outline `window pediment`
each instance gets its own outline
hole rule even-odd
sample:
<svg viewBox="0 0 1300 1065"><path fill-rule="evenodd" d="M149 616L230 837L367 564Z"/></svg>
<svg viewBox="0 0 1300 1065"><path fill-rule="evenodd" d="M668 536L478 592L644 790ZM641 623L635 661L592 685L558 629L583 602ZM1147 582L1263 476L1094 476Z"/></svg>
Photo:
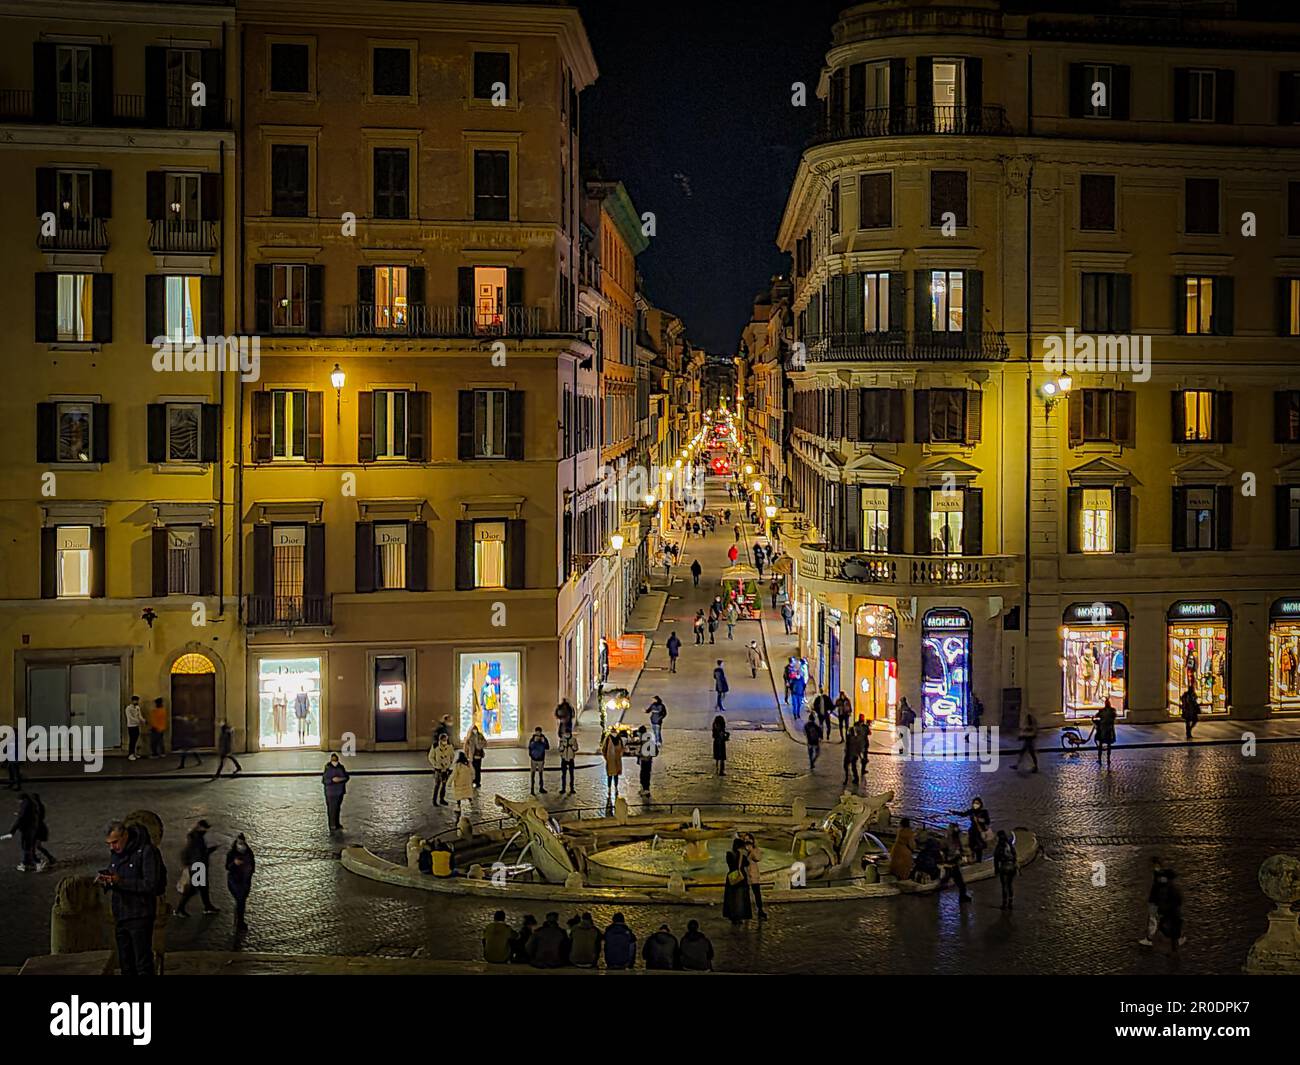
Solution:
<svg viewBox="0 0 1300 1065"><path fill-rule="evenodd" d="M1088 485L1107 486L1115 486L1123 484L1131 480L1133 475L1129 469L1104 457L1098 457L1070 470L1068 474L1071 485L1080 486Z"/></svg>
<svg viewBox="0 0 1300 1065"><path fill-rule="evenodd" d="M358 516L361 521L383 520L388 519L402 521L423 521L423 514L427 501L422 498L385 498L383 499L357 499Z"/></svg>
<svg viewBox="0 0 1300 1065"><path fill-rule="evenodd" d="M270 522L294 522L319 523L322 519L324 500L271 500L256 502L253 507L255 521L259 523Z"/></svg>
<svg viewBox="0 0 1300 1065"><path fill-rule="evenodd" d="M947 484L954 480L957 485L967 485L978 477L983 470L955 456L947 456L919 467L917 471L922 484L931 486Z"/></svg>
<svg viewBox="0 0 1300 1065"><path fill-rule="evenodd" d="M1223 484L1233 478L1235 472L1232 467L1207 455L1199 455L1175 466L1171 470L1176 483L1181 485L1194 484Z"/></svg>

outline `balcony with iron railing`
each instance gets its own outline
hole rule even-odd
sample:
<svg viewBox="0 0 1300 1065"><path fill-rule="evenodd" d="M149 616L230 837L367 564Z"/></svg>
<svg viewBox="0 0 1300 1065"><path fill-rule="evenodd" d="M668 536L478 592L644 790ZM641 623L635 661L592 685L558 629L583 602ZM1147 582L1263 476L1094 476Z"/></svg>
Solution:
<svg viewBox="0 0 1300 1065"><path fill-rule="evenodd" d="M217 248L217 228L215 222L177 219L155 219L150 221L149 244L151 251L158 253L177 253L212 254Z"/></svg>
<svg viewBox="0 0 1300 1065"><path fill-rule="evenodd" d="M957 556L917 555L839 551L826 544L804 544L800 546L799 571L803 579L860 585L917 586L928 587L1015 584L1017 556L1001 555Z"/></svg>
<svg viewBox="0 0 1300 1065"><path fill-rule="evenodd" d="M823 117L809 142L810 146L837 140L915 135L1008 136L1014 133L1002 106L933 105L929 106L906 105L862 109Z"/></svg>
<svg viewBox="0 0 1300 1065"><path fill-rule="evenodd" d="M934 361L957 360L1000 361L1008 358L1009 350L1004 333L988 331L974 332L923 333L899 331L871 333L829 333L810 335L803 338L807 361Z"/></svg>
<svg viewBox="0 0 1300 1065"><path fill-rule="evenodd" d="M31 89L0 89L0 123L22 123L79 126L175 129L232 129L233 101L224 98L210 99L203 108L191 105L188 98L172 97L156 100L141 94L114 94L109 111L90 90L58 90L48 98L38 99Z"/></svg>
<svg viewBox="0 0 1300 1065"><path fill-rule="evenodd" d="M247 600L246 623L249 628L275 629L318 628L330 626L332 622L332 597L328 595L248 595Z"/></svg>
<svg viewBox="0 0 1300 1065"><path fill-rule="evenodd" d="M485 319L476 313L475 307L461 305L436 305L419 303L396 308L367 304L344 305L344 331L347 336L402 336L426 338L533 337L566 332L563 328L551 328L541 307L508 306L504 313Z"/></svg>
<svg viewBox="0 0 1300 1065"><path fill-rule="evenodd" d="M37 240L41 250L54 251L80 251L103 252L108 248L108 236L105 218L76 218L65 220L57 220L55 232L51 234L41 233Z"/></svg>

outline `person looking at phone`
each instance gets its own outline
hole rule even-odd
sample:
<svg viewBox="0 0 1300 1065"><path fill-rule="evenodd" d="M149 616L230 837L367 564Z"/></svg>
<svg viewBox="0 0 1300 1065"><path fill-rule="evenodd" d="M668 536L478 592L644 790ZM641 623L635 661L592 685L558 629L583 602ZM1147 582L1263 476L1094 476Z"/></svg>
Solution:
<svg viewBox="0 0 1300 1065"><path fill-rule="evenodd" d="M157 898L163 894L167 879L166 867L158 850L144 827L137 825L128 827L121 821L112 821L107 828L106 842L110 850L109 866L96 876L95 882L110 892L120 973L124 975L155 975L152 941L157 911Z"/></svg>

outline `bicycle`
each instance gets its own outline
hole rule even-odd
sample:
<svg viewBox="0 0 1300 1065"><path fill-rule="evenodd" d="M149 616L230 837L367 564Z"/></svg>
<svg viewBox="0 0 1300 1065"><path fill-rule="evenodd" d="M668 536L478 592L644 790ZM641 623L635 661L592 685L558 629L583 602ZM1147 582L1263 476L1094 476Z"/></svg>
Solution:
<svg viewBox="0 0 1300 1065"><path fill-rule="evenodd" d="M1075 753L1091 744L1095 733L1095 724L1085 739L1082 735L1081 731L1077 725L1068 725L1061 729L1061 749L1066 753Z"/></svg>

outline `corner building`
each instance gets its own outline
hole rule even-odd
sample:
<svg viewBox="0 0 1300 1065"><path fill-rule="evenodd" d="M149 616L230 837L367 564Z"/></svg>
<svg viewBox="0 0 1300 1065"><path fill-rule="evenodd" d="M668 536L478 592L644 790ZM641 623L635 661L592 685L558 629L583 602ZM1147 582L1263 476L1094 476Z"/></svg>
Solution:
<svg viewBox="0 0 1300 1065"><path fill-rule="evenodd" d="M243 327L262 338L262 377L242 390L240 420L240 583L247 638L248 747L335 747L351 733L359 749L422 748L443 714L452 715L456 740L477 719L491 744L519 744L537 724L548 724L557 699L594 683L595 646L578 647L587 664L561 672L565 627L591 615L590 594L564 534L595 457L593 348L579 327L578 299L597 267L583 259L578 203L578 97L597 72L577 11L546 5L248 0L237 8L244 85L242 138L243 270L238 303Z"/></svg>
<svg viewBox="0 0 1300 1065"><path fill-rule="evenodd" d="M801 631L822 685L851 690L858 713L890 720L904 695L929 725L965 721L978 694L988 723L1014 728L1027 707L1046 725L1090 716L1111 696L1134 722L1177 716L1179 692L1193 684L1205 713L1251 718L1297 710L1300 561L1300 370L1300 187L1299 28L1286 15L1264 22L1212 4L1190 16L1177 5L1145 5L1140 19L1109 3L1092 15L995 0L910 5L887 0L846 8L836 25L819 89L823 119L799 166L778 238L793 258L790 503L809 522L797 569Z"/></svg>

